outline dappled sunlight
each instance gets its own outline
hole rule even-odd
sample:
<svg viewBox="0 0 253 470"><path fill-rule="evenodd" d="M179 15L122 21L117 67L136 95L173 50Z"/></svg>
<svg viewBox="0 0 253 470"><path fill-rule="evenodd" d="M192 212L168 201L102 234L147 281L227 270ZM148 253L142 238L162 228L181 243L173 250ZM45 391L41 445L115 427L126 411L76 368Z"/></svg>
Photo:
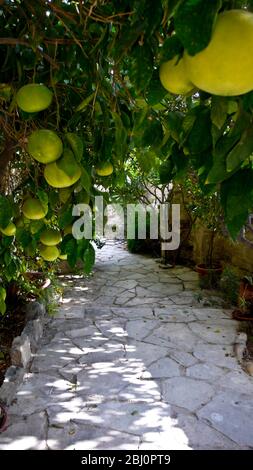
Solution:
<svg viewBox="0 0 253 470"><path fill-rule="evenodd" d="M48 341L36 354L29 374L18 391L16 401L10 409L10 426L0 439L1 448L28 448L67 449L178 450L182 449L239 448L230 436L230 429L224 433L207 413L201 419L200 412L211 404L217 388L218 392L229 386L224 382L223 388L218 388L224 371L220 367L228 367L231 372L237 365L233 357L226 355L230 347L223 350L219 338L227 338L228 344L236 328L227 315L215 308L204 312L200 307L180 306L182 291L178 293L179 305L163 306L159 305L160 297L152 298L155 306L145 304L146 298L137 297L145 291L145 295L153 295L145 283L136 298L140 301L137 306L119 306L114 302L114 288L122 296L130 295L128 291L135 291L139 282L150 283L152 288L160 282L155 280L157 267L154 261L140 256L136 265L132 256L130 269L127 261L122 256L120 273L113 268L118 259L111 253L106 262L101 264L92 277L92 285L78 277L63 277L66 291L58 312L52 321L53 334ZM106 284L99 304L93 294L102 292L101 285L96 284L96 276L105 276ZM31 433L26 421L32 417L36 422L34 440L29 442ZM17 435L11 430L18 415L19 426ZM187 268L182 273L190 277L191 270ZM219 329L213 327L213 321L219 324ZM217 334L226 327L226 334ZM246 386L250 391L251 384L247 382ZM174 275L167 272L168 279ZM167 288L163 281L163 289Z"/></svg>
<svg viewBox="0 0 253 470"><path fill-rule="evenodd" d="M33 436L31 432L31 435L24 436L20 437L17 436L12 444L13 445L13 449L18 450L24 450L39 449L41 441ZM9 448L9 444L11 444L10 439L4 437L4 434L0 441L1 445L1 450L8 450Z"/></svg>

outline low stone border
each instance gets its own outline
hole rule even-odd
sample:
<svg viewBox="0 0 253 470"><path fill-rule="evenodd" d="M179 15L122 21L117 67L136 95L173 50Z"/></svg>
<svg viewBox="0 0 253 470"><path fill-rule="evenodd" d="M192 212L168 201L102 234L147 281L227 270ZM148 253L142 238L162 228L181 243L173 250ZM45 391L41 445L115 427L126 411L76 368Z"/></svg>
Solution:
<svg viewBox="0 0 253 470"><path fill-rule="evenodd" d="M234 347L234 351L238 361L241 365L242 367L249 375L253 376L253 361L248 359L245 359L245 356L247 356L247 334L244 332L238 332L236 337L235 340Z"/></svg>
<svg viewBox="0 0 253 470"><path fill-rule="evenodd" d="M0 388L0 402L8 406L10 405L16 394L17 389L23 380L24 375L29 369L33 356L37 350L39 341L43 333L43 327L45 322L46 310L45 306L38 301L27 303L26 310L26 324L21 335L14 338L10 352L11 360L11 366L6 370L4 382Z"/></svg>

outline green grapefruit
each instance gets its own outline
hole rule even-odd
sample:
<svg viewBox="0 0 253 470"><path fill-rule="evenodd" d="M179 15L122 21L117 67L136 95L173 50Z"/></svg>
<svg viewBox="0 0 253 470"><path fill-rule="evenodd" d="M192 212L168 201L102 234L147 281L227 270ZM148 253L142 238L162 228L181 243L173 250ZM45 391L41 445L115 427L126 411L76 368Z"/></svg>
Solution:
<svg viewBox="0 0 253 470"><path fill-rule="evenodd" d="M68 148L64 152L62 157L56 162L50 163L45 166L44 172L44 176L46 180L49 185L55 188L65 188L71 186L78 181L81 175L81 169L76 161L72 152Z"/></svg>
<svg viewBox="0 0 253 470"><path fill-rule="evenodd" d="M7 225L8 226L4 228L0 227L0 230L4 235L9 236L14 236L16 232L16 225L12 222L11 222Z"/></svg>
<svg viewBox="0 0 253 470"><path fill-rule="evenodd" d="M29 84L20 88L17 93L16 98L17 103L20 108L24 111L29 113L38 112L48 108L52 101L53 95L51 91L45 86L40 84Z"/></svg>
<svg viewBox="0 0 253 470"><path fill-rule="evenodd" d="M219 14L216 22L210 42L206 48L194 56L185 53L184 60L187 73L191 81L199 88L205 91L216 95L227 96L231 96L243 94L253 89L253 14L245 10L229 10Z"/></svg>
<svg viewBox="0 0 253 470"><path fill-rule="evenodd" d="M45 261L54 261L59 257L60 253L59 249L55 246L46 246L42 245L39 250L40 252L40 254Z"/></svg>
<svg viewBox="0 0 253 470"><path fill-rule="evenodd" d="M47 229L43 231L40 237L40 242L47 246L54 246L60 243L62 240L61 234L59 230L51 229Z"/></svg>
<svg viewBox="0 0 253 470"><path fill-rule="evenodd" d="M164 88L170 92L176 94L180 94L184 95L192 91L193 91L194 87L193 83L189 80L185 68L184 59L177 60L179 59L175 56L173 59L166 62L161 65L159 72L160 80Z"/></svg>
<svg viewBox="0 0 253 470"><path fill-rule="evenodd" d="M33 198L29 197L29 198L25 200L24 204L22 209L23 213L27 219L36 220L42 219L46 216L47 212L38 199Z"/></svg>
<svg viewBox="0 0 253 470"><path fill-rule="evenodd" d="M113 165L109 162L105 162L100 164L96 167L96 173L100 176L108 176L112 174L114 169L113 170Z"/></svg>
<svg viewBox="0 0 253 470"><path fill-rule="evenodd" d="M45 129L41 129L33 132L28 138L28 146L27 148L29 153L33 158L41 163L47 164L56 161L61 155L63 151L63 145L61 140L56 133L50 130Z"/></svg>

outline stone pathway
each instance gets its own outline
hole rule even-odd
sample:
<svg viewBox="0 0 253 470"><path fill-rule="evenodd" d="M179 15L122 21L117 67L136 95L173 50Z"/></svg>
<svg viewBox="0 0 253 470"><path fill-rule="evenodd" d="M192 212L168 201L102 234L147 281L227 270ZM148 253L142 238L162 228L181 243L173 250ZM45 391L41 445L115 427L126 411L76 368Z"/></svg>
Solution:
<svg viewBox="0 0 253 470"><path fill-rule="evenodd" d="M199 297L197 289L197 274L188 268L180 267L165 271L152 259L138 255L131 255L119 245L108 245L98 252L98 260L94 274L88 281L77 276L64 276L63 283L66 287L63 301L56 316L48 322L43 342L33 361L30 372L18 391L16 399L9 409L9 427L0 437L0 449L114 449L166 450L179 449L253 449L253 379L242 371L233 353L233 348L236 332L236 322L230 319L230 312L221 308L202 305L208 301Z"/></svg>

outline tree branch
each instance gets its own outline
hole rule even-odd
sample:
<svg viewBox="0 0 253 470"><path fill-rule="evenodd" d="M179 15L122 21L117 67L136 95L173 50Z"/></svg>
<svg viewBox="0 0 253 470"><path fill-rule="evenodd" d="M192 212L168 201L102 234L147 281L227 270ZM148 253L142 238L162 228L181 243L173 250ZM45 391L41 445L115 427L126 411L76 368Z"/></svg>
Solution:
<svg viewBox="0 0 253 470"><path fill-rule="evenodd" d="M28 42L18 38L0 38L0 45L5 45L16 46L17 44L21 45L34 49L34 47ZM40 47L39 45L35 47L36 49L44 59L48 61L53 68L59 68L59 67L55 62L48 54L41 50L41 45Z"/></svg>
<svg viewBox="0 0 253 470"><path fill-rule="evenodd" d="M8 165L12 159L14 154L13 149L14 151L14 143L11 139L7 139L5 144L5 148L3 150L0 154L0 169L1 167L0 176L0 191L2 190L4 178Z"/></svg>

